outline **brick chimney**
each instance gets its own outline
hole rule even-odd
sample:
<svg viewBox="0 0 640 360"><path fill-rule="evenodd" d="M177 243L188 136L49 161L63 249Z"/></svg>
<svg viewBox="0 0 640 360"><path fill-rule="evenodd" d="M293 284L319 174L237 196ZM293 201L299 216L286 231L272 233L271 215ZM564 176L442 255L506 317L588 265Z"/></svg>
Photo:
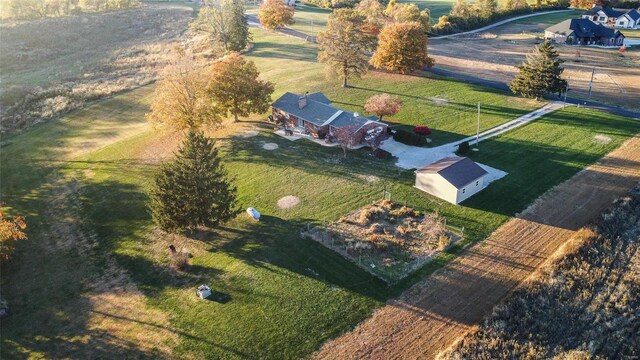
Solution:
<svg viewBox="0 0 640 360"><path fill-rule="evenodd" d="M299 97L298 103L299 107L299 109L303 109L307 104L307 96L308 92L305 92L304 96Z"/></svg>

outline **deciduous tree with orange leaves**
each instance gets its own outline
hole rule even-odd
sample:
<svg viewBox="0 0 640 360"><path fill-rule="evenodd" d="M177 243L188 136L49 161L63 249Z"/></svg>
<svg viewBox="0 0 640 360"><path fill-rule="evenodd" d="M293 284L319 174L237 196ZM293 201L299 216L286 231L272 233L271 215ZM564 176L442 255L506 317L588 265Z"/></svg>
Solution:
<svg viewBox="0 0 640 360"><path fill-rule="evenodd" d="M377 68L381 68L392 71L397 71L403 74L409 73L420 69L425 66L432 67L435 61L427 55L427 39L421 24L416 22L388 24L380 33L378 43L378 47L370 61L371 65Z"/></svg>
<svg viewBox="0 0 640 360"><path fill-rule="evenodd" d="M293 24L294 8L285 4L283 0L265 0L259 10L259 21L266 29L274 30L285 25Z"/></svg>
<svg viewBox="0 0 640 360"><path fill-rule="evenodd" d="M10 259L14 249L14 243L17 241L26 239L26 235L23 230L26 228L26 223L24 217L18 216L11 218L5 216L1 208L0 211L0 259L5 260Z"/></svg>

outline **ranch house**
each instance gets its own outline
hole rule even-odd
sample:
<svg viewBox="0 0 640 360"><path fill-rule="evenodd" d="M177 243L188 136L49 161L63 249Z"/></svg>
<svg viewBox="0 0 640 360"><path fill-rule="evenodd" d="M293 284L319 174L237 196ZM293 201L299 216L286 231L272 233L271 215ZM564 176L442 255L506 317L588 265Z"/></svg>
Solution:
<svg viewBox="0 0 640 360"><path fill-rule="evenodd" d="M619 31L587 19L569 19L550 27L545 30L545 39L559 43L564 43L570 45L589 45L612 46L622 46L624 42L625 36Z"/></svg>
<svg viewBox="0 0 640 360"><path fill-rule="evenodd" d="M350 147L366 144L372 146L377 144L388 137L388 125L380 121L375 117L364 117L359 114L340 109L332 105L331 101L322 92L300 95L288 92L272 103L272 116L279 123L284 124L285 130L326 140L330 142L344 142Z"/></svg>
<svg viewBox="0 0 640 360"><path fill-rule="evenodd" d="M416 178L415 187L426 192L456 205L482 190L485 186L485 177L489 173L473 161L466 157L448 157L435 162L416 171Z"/></svg>

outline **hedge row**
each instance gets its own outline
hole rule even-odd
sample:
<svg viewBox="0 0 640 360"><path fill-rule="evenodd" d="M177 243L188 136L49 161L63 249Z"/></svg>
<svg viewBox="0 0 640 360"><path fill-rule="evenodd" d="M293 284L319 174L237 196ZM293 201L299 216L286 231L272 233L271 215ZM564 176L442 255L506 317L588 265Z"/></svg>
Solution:
<svg viewBox="0 0 640 360"><path fill-rule="evenodd" d="M415 133L400 129L397 129L393 137L394 140L404 144L415 146L427 146L427 141L426 137Z"/></svg>

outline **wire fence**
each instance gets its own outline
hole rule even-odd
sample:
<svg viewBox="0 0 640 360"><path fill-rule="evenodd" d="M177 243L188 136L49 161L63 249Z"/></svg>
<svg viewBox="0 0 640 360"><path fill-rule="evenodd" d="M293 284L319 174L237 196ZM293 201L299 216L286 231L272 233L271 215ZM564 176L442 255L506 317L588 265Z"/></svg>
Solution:
<svg viewBox="0 0 640 360"><path fill-rule="evenodd" d="M334 251L369 273L392 285L408 276L432 260L441 252L464 239L464 227L448 225L445 217L441 217L444 223L443 225L450 240L449 244L444 249L438 249L428 256L418 256L408 261L399 261L394 258L395 266L388 267L383 256L371 252L373 245L352 232L336 226L331 226L330 222L324 220L320 222L311 222L307 223L305 234L326 247ZM394 202L391 191L383 190L382 199ZM407 207L416 208L405 202L394 201L398 204L402 204Z"/></svg>

